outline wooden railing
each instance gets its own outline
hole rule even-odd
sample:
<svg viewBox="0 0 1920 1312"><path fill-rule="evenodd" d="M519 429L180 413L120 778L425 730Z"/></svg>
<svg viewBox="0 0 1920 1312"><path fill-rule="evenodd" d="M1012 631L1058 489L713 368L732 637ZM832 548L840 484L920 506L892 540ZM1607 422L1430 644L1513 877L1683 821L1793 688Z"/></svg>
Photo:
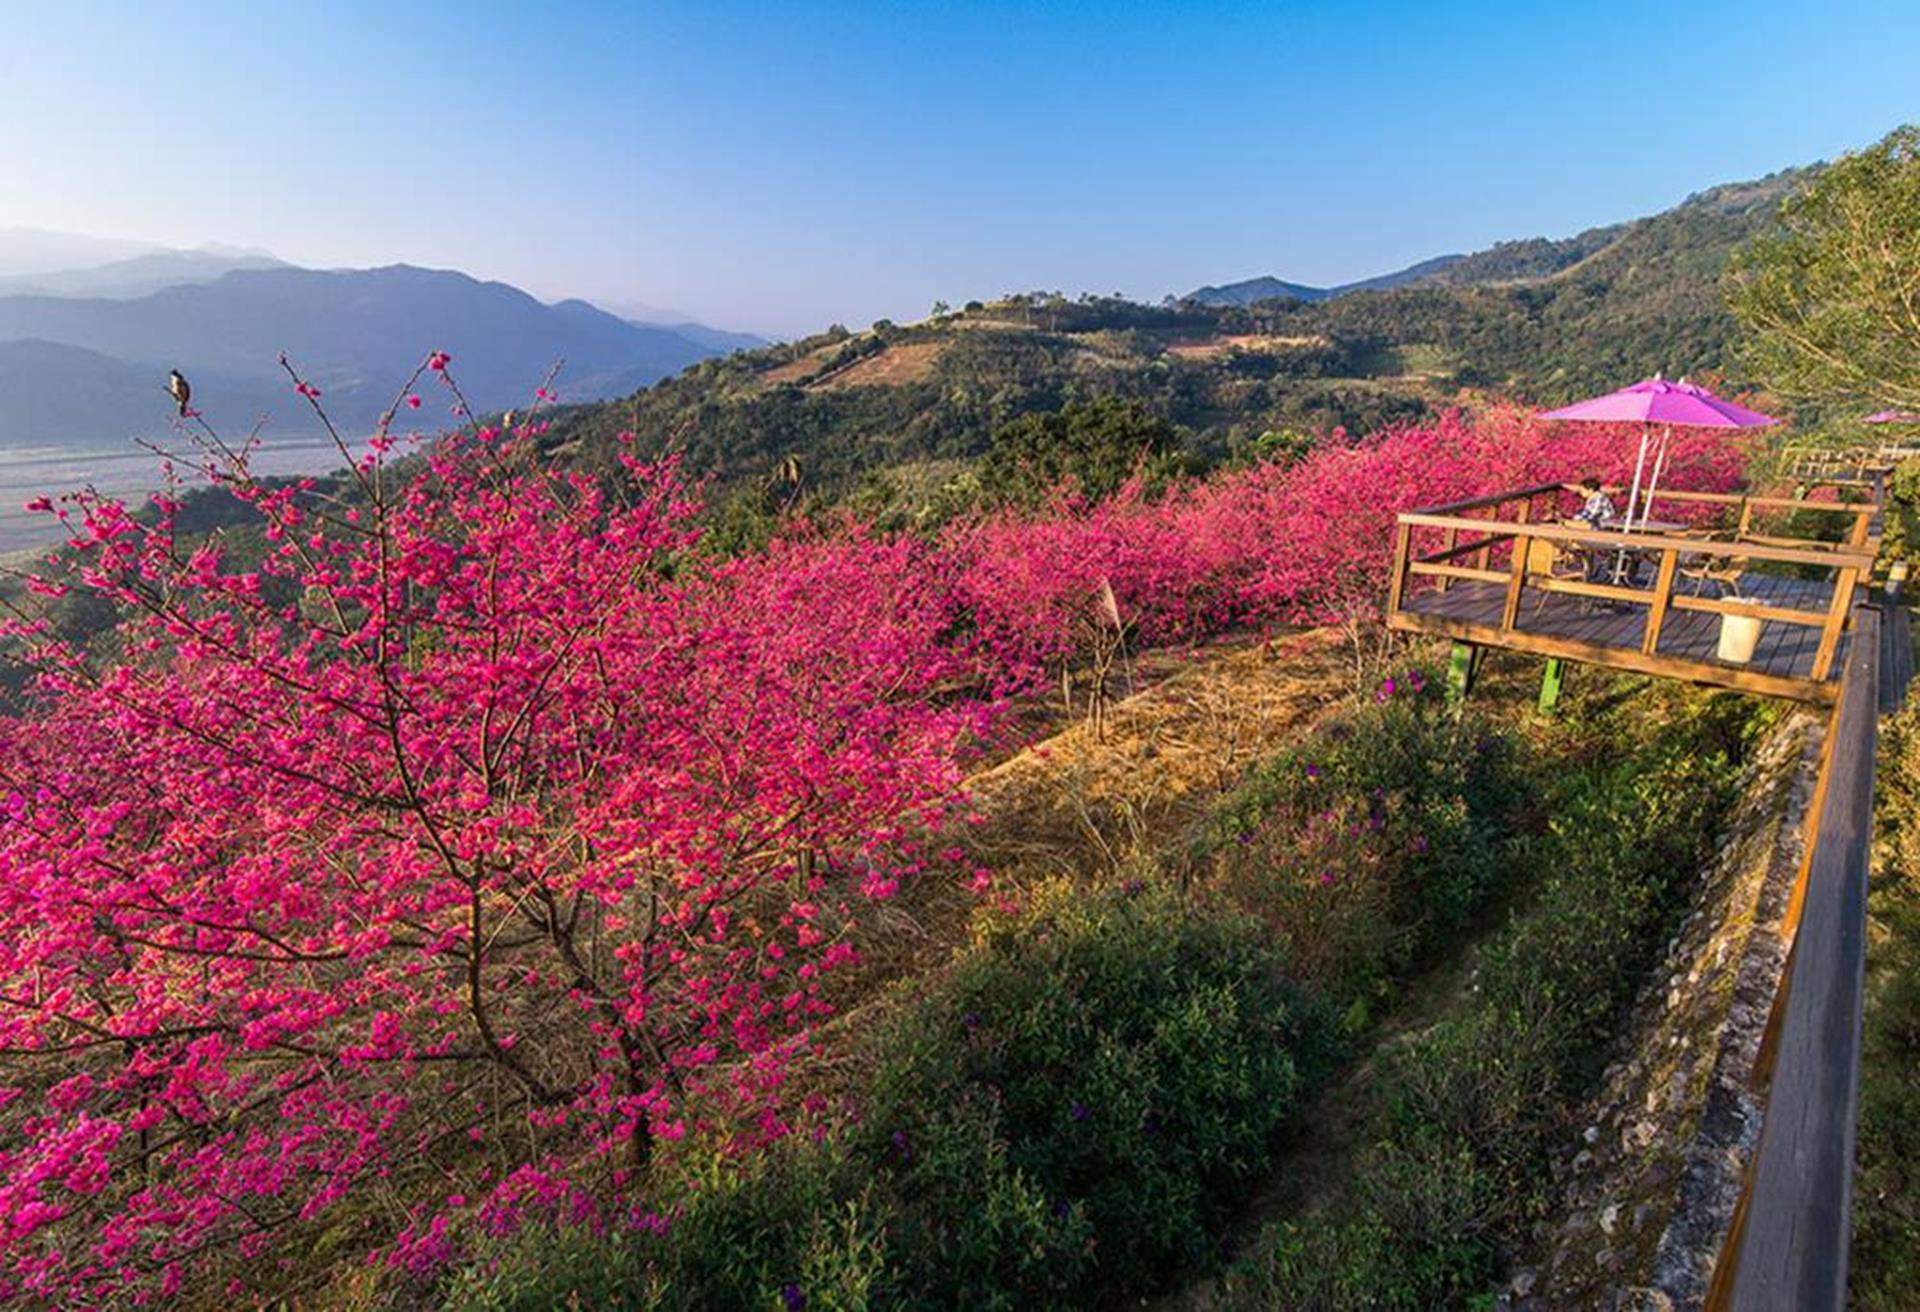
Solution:
<svg viewBox="0 0 1920 1312"><path fill-rule="evenodd" d="M1843 448L1802 445L1789 446L1782 451L1783 467L1788 477L1799 482L1865 485L1871 483L1876 474L1883 474L1904 461L1920 457L1920 446L1884 444Z"/></svg>
<svg viewBox="0 0 1920 1312"><path fill-rule="evenodd" d="M1563 510L1572 508L1580 490L1567 484L1545 484L1400 514L1387 614L1403 628L1442 627L1407 619L1406 601L1423 586L1443 591L1463 579L1503 587L1505 601L1492 635L1495 642L1607 663L1609 648L1562 640L1521 641L1523 596L1527 590L1646 607L1648 614L1632 668L1689 678L1685 663L1658 654L1663 629L1674 612L1702 612L1819 629L1820 634L1809 677L1816 684L1829 680L1856 594L1869 575L1878 549L1878 505L1871 503L1829 503L1790 498L1661 490L1653 500L1653 511L1679 517L1688 526L1680 531L1609 530L1558 521ZM1824 607L1808 609L1680 590L1675 584L1684 575L1730 574L1736 569L1760 573L1782 569L1826 574L1831 585ZM1561 551L1615 554L1619 561L1654 561L1652 585L1636 587L1627 571L1616 568L1611 579L1557 577L1535 563L1536 543ZM1762 532L1770 518L1809 515L1836 521L1837 543ZM1780 693L1777 678L1726 676L1725 683Z"/></svg>
<svg viewBox="0 0 1920 1312"><path fill-rule="evenodd" d="M1904 629L1908 619L1899 607L1863 606L1822 758L1804 859L1783 930L1792 941L1783 979L1768 1021L1753 1079L1766 1100L1760 1138L1705 1303L1712 1312L1840 1312L1846 1305L1853 1162L1858 1099L1877 718L1884 696L1903 692L1906 669L1891 672L1897 687L1886 687L1886 646L1878 638L1881 623Z"/></svg>

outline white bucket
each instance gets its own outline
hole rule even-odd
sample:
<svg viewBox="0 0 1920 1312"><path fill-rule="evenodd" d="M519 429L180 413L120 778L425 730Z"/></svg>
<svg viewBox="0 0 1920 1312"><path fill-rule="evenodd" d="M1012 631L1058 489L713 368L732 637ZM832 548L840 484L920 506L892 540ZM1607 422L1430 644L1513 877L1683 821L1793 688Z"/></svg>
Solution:
<svg viewBox="0 0 1920 1312"><path fill-rule="evenodd" d="M1760 636L1763 620L1752 616L1722 615L1717 654L1720 660L1735 664L1747 664L1751 660Z"/></svg>

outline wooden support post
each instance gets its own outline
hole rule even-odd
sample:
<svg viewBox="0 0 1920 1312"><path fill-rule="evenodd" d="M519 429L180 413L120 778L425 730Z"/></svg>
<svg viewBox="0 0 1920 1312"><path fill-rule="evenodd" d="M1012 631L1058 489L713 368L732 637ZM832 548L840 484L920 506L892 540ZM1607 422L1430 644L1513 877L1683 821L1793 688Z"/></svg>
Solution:
<svg viewBox="0 0 1920 1312"><path fill-rule="evenodd" d="M1656 655L1661 633L1671 601L1673 582L1677 566L1677 550L1668 547L1662 554L1642 644L1642 652L1647 655Z"/></svg>
<svg viewBox="0 0 1920 1312"><path fill-rule="evenodd" d="M1523 533L1515 538L1510 573L1501 624L1503 630L1512 629L1516 624L1526 572L1526 567L1532 539Z"/></svg>
<svg viewBox="0 0 1920 1312"><path fill-rule="evenodd" d="M1565 667L1562 659L1555 657L1547 660L1544 667L1541 686L1537 702L1537 711L1544 716L1550 716L1554 714L1563 687Z"/></svg>
<svg viewBox="0 0 1920 1312"><path fill-rule="evenodd" d="M1452 647L1447 677L1447 697L1450 703L1463 704L1469 695L1478 669L1481 649L1472 643L1455 642Z"/></svg>
<svg viewBox="0 0 1920 1312"><path fill-rule="evenodd" d="M1403 523L1398 528L1392 570L1390 578L1390 588L1387 611L1389 617L1398 611L1403 597L1408 572L1410 541L1410 527Z"/></svg>
<svg viewBox="0 0 1920 1312"><path fill-rule="evenodd" d="M1459 531L1458 527L1450 527L1445 531L1443 547L1445 552L1450 554L1458 545ZM1438 579L1436 586L1437 590L1443 592L1447 591L1451 582L1450 578L1443 576ZM1447 558L1452 559L1449 554Z"/></svg>
<svg viewBox="0 0 1920 1312"><path fill-rule="evenodd" d="M1841 635L1846 626L1859 574L1859 569L1844 567L1838 571L1832 599L1809 676L1816 681L1824 681L1831 673Z"/></svg>
<svg viewBox="0 0 1920 1312"><path fill-rule="evenodd" d="M1879 511L1876 503L1864 508L1856 514L1848 541L1849 545L1857 548L1865 544L1870 533L1872 517Z"/></svg>

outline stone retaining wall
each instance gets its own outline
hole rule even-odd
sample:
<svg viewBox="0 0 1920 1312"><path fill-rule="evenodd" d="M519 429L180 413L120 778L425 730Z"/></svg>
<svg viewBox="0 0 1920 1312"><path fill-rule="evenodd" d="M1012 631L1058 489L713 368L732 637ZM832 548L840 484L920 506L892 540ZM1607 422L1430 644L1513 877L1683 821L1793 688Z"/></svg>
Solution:
<svg viewBox="0 0 1920 1312"><path fill-rule="evenodd" d="M1528 1264L1516 1270L1501 1305L1515 1309L1685 1309L1701 1307L1758 1135L1762 1109L1749 1080L1787 953L1780 925L1803 853L1804 826L1814 788L1824 721L1797 710L1774 729L1749 762L1744 788L1715 856L1700 878L1691 912L1669 947L1663 967L1631 1012L1635 1019L1583 1120L1583 1131L1554 1166L1561 1204L1536 1233Z"/></svg>

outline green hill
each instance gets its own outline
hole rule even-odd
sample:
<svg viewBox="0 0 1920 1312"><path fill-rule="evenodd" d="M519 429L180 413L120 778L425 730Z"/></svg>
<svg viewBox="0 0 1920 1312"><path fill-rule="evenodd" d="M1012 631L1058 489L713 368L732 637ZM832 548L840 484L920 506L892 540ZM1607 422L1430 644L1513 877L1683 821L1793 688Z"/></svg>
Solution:
<svg viewBox="0 0 1920 1312"><path fill-rule="evenodd" d="M941 478L984 451L994 433L1022 415L1105 394L1131 401L1177 426L1191 455L1202 462L1338 424L1361 430L1422 413L1480 387L1551 403L1651 374L1737 373L1718 283L1730 251L1774 218L1779 202L1808 170L1704 190L1664 213L1563 238L1508 242L1478 253L1442 259L1317 296L1217 305L1189 298L1153 307L1117 298L1024 293L902 326L883 321L860 333L839 328L799 341L702 362L629 398L562 412L553 439L557 447L591 456L609 449L611 434L632 427L647 448L680 450L694 470L730 482L753 477L798 479L812 489L847 490L886 468L894 479Z"/></svg>
<svg viewBox="0 0 1920 1312"><path fill-rule="evenodd" d="M1309 305L1259 306L1276 332L1375 337L1396 351L1416 351L1459 385L1491 387L1554 403L1662 370L1670 375L1737 372L1730 348L1735 325L1722 304L1719 282L1730 252L1774 220L1780 201L1812 174L1808 168L1709 189L1660 214L1563 238L1509 242L1460 259L1410 286L1338 296Z"/></svg>

